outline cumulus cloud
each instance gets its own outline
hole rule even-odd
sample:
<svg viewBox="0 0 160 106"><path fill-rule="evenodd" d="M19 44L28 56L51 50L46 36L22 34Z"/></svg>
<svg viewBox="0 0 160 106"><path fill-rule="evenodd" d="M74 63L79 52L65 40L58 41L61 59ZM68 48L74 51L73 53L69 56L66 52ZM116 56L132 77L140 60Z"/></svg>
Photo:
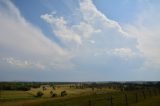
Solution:
<svg viewBox="0 0 160 106"><path fill-rule="evenodd" d="M31 63L26 60L22 61L23 60L18 60L11 57L7 57L9 58L3 58L3 61L5 61L10 64L13 65L15 65L19 67L27 67L31 65Z"/></svg>
<svg viewBox="0 0 160 106"><path fill-rule="evenodd" d="M46 66L40 63L36 63L32 61L25 60L21 60L11 57L5 57L7 58L3 58L2 61L3 61L11 65L11 66L15 66L19 68L34 68L43 69L41 70L45 69Z"/></svg>
<svg viewBox="0 0 160 106"><path fill-rule="evenodd" d="M110 19L97 9L91 0L82 0L80 1L79 2L79 7L75 9L77 13L75 13L81 16L81 17L78 21L78 23L69 24L68 20L67 20L62 16L58 17L55 12L55 14L48 14L48 13L41 15L41 18L45 21L51 25L53 32L56 36L60 38L61 41L68 45L68 43L76 43L71 45L78 45L78 50L79 48L82 52L85 47L90 48L93 50L96 50L92 48L94 48L106 49L118 47L125 47L128 42L126 38L127 34L126 32L122 30L122 28L119 24L119 23L115 21ZM95 44L97 45L92 46L89 44ZM121 42L125 42L126 43L121 43ZM118 38L119 40L119 41L117 40ZM68 46L71 47L73 46Z"/></svg>
<svg viewBox="0 0 160 106"><path fill-rule="evenodd" d="M146 12L146 15L140 13L140 18L136 23L123 26L113 20L108 18L107 16L97 9L92 0L79 0L79 8L78 6L72 10L78 18L77 18L76 22L71 22L73 19L69 20L64 16L58 16L57 12L51 13L46 13L41 15L40 18L51 26L53 34L58 38L58 44L52 41L43 34L41 30L30 23L22 16L18 8L10 1L1 0L0 3L0 66L7 67L7 66L23 68L31 68L45 70L67 70L71 69L70 74L71 72L74 77L73 73L80 73L84 76L93 72L95 73L96 78L103 76L106 80L106 75L110 76L110 75L114 76L117 72L121 71L126 72L130 74L131 70L147 70L147 68L142 66L145 60L142 55L148 60L145 64L154 66L156 63L157 67L160 63L159 58L160 51L159 46L159 33L159 25L158 20L160 16L152 11ZM59 45L59 40L65 45L63 48ZM149 16L154 16L154 20L152 17ZM80 76L77 74L75 77ZM69 79L70 77L68 73Z"/></svg>
<svg viewBox="0 0 160 106"><path fill-rule="evenodd" d="M123 31L121 27L118 23L118 22L115 21L110 19L97 9L95 5L93 4L92 0L82 0L80 3L80 10L83 16L82 16L85 21L90 24L96 28L103 30L115 29L117 31L123 35L126 35L127 33Z"/></svg>
<svg viewBox="0 0 160 106"><path fill-rule="evenodd" d="M52 26L53 30L53 32L57 37L61 38L62 41L66 43L66 41L69 42L73 42L77 44L77 45L81 45L85 42L89 40L86 39L89 39L93 37L93 35L103 34L101 35L108 34L105 36L108 36L109 32L114 31L120 34L121 35L126 35L127 33L123 31L121 27L118 23L118 22L108 19L105 15L98 10L97 9L91 0L84 0L80 1L80 7L75 10L77 10L77 14L81 14L81 18L78 23L69 25L68 22L63 16L57 17L56 14L48 14L48 13L41 15L41 18Z"/></svg>
<svg viewBox="0 0 160 106"><path fill-rule="evenodd" d="M40 68L63 69L70 68L74 66L71 61L79 61L80 57L85 57L85 60L89 61L91 56L98 58L100 57L98 62L103 60L103 57L107 57L106 50L118 56L123 57L128 57L132 55L133 50L128 48L131 46L128 43L128 39L126 39L127 34L122 28L119 23L115 21L110 19L97 9L91 0L83 0L79 2L79 6L76 10L77 14L81 15L81 19L79 19L77 23L70 24L69 21L62 16L58 17L55 13L48 14L50 13L42 14L40 17L52 27L53 34L57 36L60 40L60 41L66 45L65 49L61 47L57 44L49 39L42 33L40 29L37 28L27 21L25 19L20 13L18 9L9 1L1 1L6 7L3 6L1 10L0 17L1 18L0 23L2 25L0 31L0 46L2 46L1 51L0 57L7 57L5 58L13 57L6 63L13 64L24 64L25 66L25 61L30 62L29 66L42 67ZM99 54L95 56L95 54ZM118 48L120 49L113 49Z"/></svg>
<svg viewBox="0 0 160 106"><path fill-rule="evenodd" d="M132 57L136 55L130 48L116 48L112 50L111 49L111 53L113 53L115 55L119 56L123 58L126 58L127 59Z"/></svg>
<svg viewBox="0 0 160 106"><path fill-rule="evenodd" d="M159 27L160 29L160 24L159 20L160 16L159 14L156 14L159 12L160 8L156 6L152 6L154 5L152 3L148 1L147 3L151 5L147 5L146 9L141 12L138 16L137 20L132 24L130 24L126 26L125 27L128 32L130 37L135 38L137 40L137 44L136 45L139 50L147 60L146 63L148 65L153 66L151 67L156 67L160 65L160 46L160 34Z"/></svg>
<svg viewBox="0 0 160 106"><path fill-rule="evenodd" d="M42 20L43 19L50 24L51 24L54 29L53 31L55 34L56 35L64 42L66 43L69 42L73 42L77 44L81 44L81 40L80 36L68 27L67 27L66 23L67 25L66 19L65 21L63 17L57 18L53 16L53 13L52 15L48 14L44 14L46 15L41 15Z"/></svg>
<svg viewBox="0 0 160 106"><path fill-rule="evenodd" d="M34 62L38 60L39 64L47 65L51 63L62 64L62 65L67 67L68 64L66 63L69 63L69 57L66 50L65 50L55 43L49 39L42 33L40 29L37 28L30 23L26 21L12 2L7 0L1 0L0 3L0 50L0 57L2 57L4 56L9 58L7 59L6 58L7 63L11 64L15 64L17 66L29 66L29 63L26 61L21 61L21 59L24 60L30 60ZM20 61L14 59L15 57L17 58L21 58ZM36 65L41 67L43 65ZM12 57L14 58L10 58L8 57ZM56 66L57 65L53 66L56 67Z"/></svg>

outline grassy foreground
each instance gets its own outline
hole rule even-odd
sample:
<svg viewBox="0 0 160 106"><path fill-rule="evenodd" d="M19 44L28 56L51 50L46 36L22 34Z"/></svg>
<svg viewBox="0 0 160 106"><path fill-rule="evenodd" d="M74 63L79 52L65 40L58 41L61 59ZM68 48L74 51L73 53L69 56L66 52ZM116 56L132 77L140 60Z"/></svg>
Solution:
<svg viewBox="0 0 160 106"><path fill-rule="evenodd" d="M94 91L90 88L79 89L67 87L68 86L64 86L62 87L58 87L53 91L58 94L58 96L53 98L51 98L50 91L54 90L50 87L47 87L47 89L43 91L42 87L34 89L33 88L29 91L1 91L0 94L0 106L123 106L127 105L140 106L160 106L160 97L159 91L154 89L152 90L137 91L119 92L121 91L106 88L100 89L94 89ZM40 98L38 98L33 95L35 95L37 91L41 91L45 94ZM68 95L64 97L62 97L60 96L60 92L64 90L67 91Z"/></svg>
<svg viewBox="0 0 160 106"><path fill-rule="evenodd" d="M131 105L134 106L160 106L160 96L155 96L157 97L153 97L149 99L147 99L143 101L136 104Z"/></svg>
<svg viewBox="0 0 160 106"><path fill-rule="evenodd" d="M51 88L53 87L47 87L47 90L44 90L44 92L42 87L38 88L32 88L31 90L27 91L0 91L0 106L29 106L27 105L34 106L51 106L54 104L58 105L56 106L62 106L60 105L66 104L69 106L73 106L78 105L80 106L84 104L88 104L88 100L92 98L93 98L97 99L106 97L106 94L102 94L102 93L106 93L117 92L116 90L104 88L105 89L95 89L93 92L91 88L80 89L72 88L71 88L67 86L56 86L58 87L54 90ZM45 94L40 98L35 97L37 91L41 91ZM64 90L67 91L68 96L62 97L60 96L60 92ZM57 97L53 98L51 98L50 91L53 91L57 94ZM96 93L100 93L101 95L98 96L94 94Z"/></svg>
<svg viewBox="0 0 160 106"><path fill-rule="evenodd" d="M92 95L80 95L76 97L76 96L71 97L54 98L43 98L35 99L23 100L19 100L7 102L1 104L1 106L110 106L110 102L108 101L107 100L108 94L94 95L94 94ZM130 97L134 95L132 95L128 93L129 97L129 105L132 106L159 106L160 104L160 96L156 96L148 98L147 97L144 101L143 99L137 103L134 102L134 98L132 98ZM120 93L113 93L112 96L114 99L113 100L114 106L124 106L125 104L126 103L121 101L123 101L122 95L121 97ZM91 100L91 104L90 105L89 100Z"/></svg>

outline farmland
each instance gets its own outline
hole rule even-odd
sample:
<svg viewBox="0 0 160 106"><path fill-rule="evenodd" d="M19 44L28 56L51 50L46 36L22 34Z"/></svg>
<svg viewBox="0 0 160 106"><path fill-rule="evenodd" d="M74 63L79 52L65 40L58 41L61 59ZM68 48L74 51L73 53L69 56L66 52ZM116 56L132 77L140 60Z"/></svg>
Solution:
<svg viewBox="0 0 160 106"><path fill-rule="evenodd" d="M31 87L30 90L23 91L21 90L1 90L0 95L0 104L3 106L29 106L27 105L34 106L84 106L118 106L131 105L136 106L136 105L144 103L143 101L152 100L152 97L154 102L159 99L160 91L158 87L152 86L147 87L145 86L136 86L140 89L128 90L122 90L122 88L118 85L120 84L106 84L102 86L93 84L83 85L79 84L59 84L52 86L54 85L43 85L43 84L38 87L34 88L35 87ZM44 94L40 97L36 97L37 93L39 91L43 93ZM64 96L61 96L61 91L66 91L68 95ZM51 92L52 91L57 96L53 97L52 98ZM156 98L156 99L153 98L157 97Z"/></svg>

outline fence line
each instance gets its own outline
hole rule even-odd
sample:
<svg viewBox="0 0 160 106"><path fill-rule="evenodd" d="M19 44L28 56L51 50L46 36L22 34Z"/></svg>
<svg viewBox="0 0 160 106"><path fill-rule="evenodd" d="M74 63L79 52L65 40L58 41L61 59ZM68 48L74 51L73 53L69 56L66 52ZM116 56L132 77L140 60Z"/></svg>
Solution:
<svg viewBox="0 0 160 106"><path fill-rule="evenodd" d="M97 102L106 101L105 103L107 104L104 106L117 106L115 105L117 101L114 99L123 99L124 101L125 102L121 101L122 102L122 106L129 106L130 104L137 103L146 99L146 98L150 98L151 97L160 95L160 89L152 89L154 90L148 89L150 90L137 91L139 92L131 93L130 94L128 93L129 94L122 92L123 95L122 98L117 98L113 96L115 95L111 95L106 98L108 99L101 98L103 99L93 99L95 100L89 99L87 105L78 105L81 106L97 106L93 103L96 101ZM66 103L62 105L59 105L55 103L51 106L71 106L66 104ZM133 100L133 102L129 102L132 100ZM133 97L133 98L130 97L134 96Z"/></svg>

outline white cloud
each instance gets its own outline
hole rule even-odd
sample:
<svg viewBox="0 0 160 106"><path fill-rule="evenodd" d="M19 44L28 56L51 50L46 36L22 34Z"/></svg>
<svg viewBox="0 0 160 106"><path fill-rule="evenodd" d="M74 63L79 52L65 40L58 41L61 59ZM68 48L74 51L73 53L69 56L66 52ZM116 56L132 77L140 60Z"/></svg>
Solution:
<svg viewBox="0 0 160 106"><path fill-rule="evenodd" d="M38 63L32 62L34 61L22 60L16 59L12 57L7 57L5 58L3 57L2 61L7 63L11 65L11 66L15 66L19 68L32 68L45 69L45 65L42 64L37 62Z"/></svg>
<svg viewBox="0 0 160 106"><path fill-rule="evenodd" d="M94 26L94 28L100 29L104 31L106 31L104 30L114 29L123 35L127 34L127 33L123 31L121 27L118 23L118 22L111 20L107 17L101 12L96 8L92 1L93 0L82 0L80 3L80 10L83 16L84 21L85 21L89 24L93 26Z"/></svg>
<svg viewBox="0 0 160 106"><path fill-rule="evenodd" d="M41 31L41 30L37 28L30 23L25 20L13 3L7 0L2 0L1 2L0 0L0 5L2 5L0 8L0 55L1 57L5 56L6 57L14 57L12 58L8 58L7 61L10 64L14 64L17 66L29 66L28 62L26 61L20 61L23 60L31 60L33 63L39 61L37 62L43 63L43 64L48 66L49 63L57 63L61 64L67 68L69 66L67 66L69 62L69 57L67 51L65 50L55 43L47 38ZM16 58L22 58L18 60L13 59ZM37 65L39 64L36 65L42 68L42 65ZM63 20L61 20L61 23L63 23Z"/></svg>
<svg viewBox="0 0 160 106"><path fill-rule="evenodd" d="M146 7L144 8L148 10L144 12L139 14L139 19L135 21L135 24L131 23L127 26L123 27L120 26L118 22L115 21L110 19L97 9L95 5L93 4L92 0L81 0L80 3L80 7L77 12L78 16L82 16L81 17L78 24L75 24L69 25L67 20L66 20L62 17L57 17L51 14L50 17L51 21L56 20L60 21L60 23L64 23L62 24L57 24L58 22L53 22L55 23L47 21L44 17L43 19L53 26L57 26L55 27L57 28L53 27L53 31L57 36L61 36L62 39L64 39L63 37L69 36L69 38L77 37L80 40L74 41L81 45L75 52L75 48L73 54L83 57L82 55L85 55L85 57L89 57L92 53L96 55L96 57L101 55L105 56L104 50L108 50L106 54L111 52L115 55L125 58L129 58L135 56L141 56L143 55L147 60L147 64L151 63L152 66L157 65L159 66L160 62L160 47L159 49L160 42L159 44L160 38L160 30L159 32L160 25L159 21L160 15L156 13L158 13L160 7L155 7L153 6L148 8ZM136 40L132 46L132 47L129 46L131 42L129 42L130 39L134 39ZM49 16L49 14L45 14L40 17L47 15ZM150 5L151 3L146 2ZM93 45L90 44L95 44Z"/></svg>
<svg viewBox="0 0 160 106"><path fill-rule="evenodd" d="M75 24L68 24L69 22L63 17L57 17L56 14L45 14L41 15L41 18L45 21L50 24L53 30L53 33L60 38L62 42L63 42L70 47L73 47L67 43L70 43L73 45L78 45L78 49L81 49L81 51L83 51L82 49L88 47L89 48L90 48L90 44L94 44L96 41L96 45L94 47L96 49L98 45L102 46L99 48L103 49L102 48L106 49L108 47L113 43L110 39L114 40L118 39L115 37L120 36L118 37L123 37L127 35L127 33L123 31L121 27L118 23L118 22L108 19L105 15L98 10L97 9L91 0L84 0L80 1L80 7L76 9L75 9L77 13L76 14L80 15L82 18L78 20L79 22ZM109 45L108 43L110 42L111 44ZM114 46L116 45L114 44L113 44ZM118 46L120 46L119 43ZM75 50L76 49L72 50L75 51ZM76 43L74 44L71 43Z"/></svg>
<svg viewBox="0 0 160 106"><path fill-rule="evenodd" d="M124 48L122 49L118 49L114 51L115 54L119 54L119 56L124 56L129 57L132 53L131 49L126 49L125 45L119 45L125 40L124 36L128 36L126 32L122 30L121 26L117 22L107 18L104 14L99 11L92 2L91 0L81 0L80 3L80 7L77 14L80 14L82 17L77 24L69 24L68 20L63 17L57 17L56 13L46 14L41 15L41 18L49 24L51 25L54 34L66 45L66 49L61 48L61 47L52 41L47 38L41 31L41 30L37 28L30 23L25 20L21 15L19 11L11 2L7 1L1 1L6 4L7 8L1 9L0 18L1 18L0 23L2 25L0 29L0 44L3 48L1 55L8 57L18 58L18 59L21 64L25 60L31 60L32 65L43 68L47 67L51 69L63 69L70 68L74 66L70 61L71 58L75 60L80 57L84 57L89 60L87 57L97 54L96 59L100 54L104 54L102 57L108 54L104 51L107 50L109 51L115 48ZM119 42L116 40L120 38Z"/></svg>
<svg viewBox="0 0 160 106"><path fill-rule="evenodd" d="M113 31L119 33L119 35L126 35L127 33L123 31L120 25L115 21L108 19L104 14L97 10L97 9L91 0L84 0L80 1L80 8L75 10L79 10L76 13L81 15L82 19L80 19L78 24L75 24L69 25L67 20L64 19L64 17L57 17L56 14L45 14L41 15L41 18L51 25L53 29L53 33L60 38L63 42L68 43L73 42L77 44L77 45L81 45L89 39L93 37L93 35L96 35L101 34L107 36L109 31ZM105 35L106 33L107 35Z"/></svg>
<svg viewBox="0 0 160 106"><path fill-rule="evenodd" d="M136 55L135 54L130 48L116 48L112 50L111 49L111 53L113 53L115 55L119 56L123 58L127 58L125 59L130 58Z"/></svg>
<svg viewBox="0 0 160 106"><path fill-rule="evenodd" d="M95 44L95 41L94 40L90 40L88 41L92 44Z"/></svg>
<svg viewBox="0 0 160 106"><path fill-rule="evenodd" d="M140 52L143 54L147 61L146 64L151 66L154 67L159 67L160 63L160 35L159 37L160 33L159 27L160 29L160 24L159 20L160 16L159 14L156 14L159 12L160 8L155 6L154 8L153 4L148 1L147 3L149 4L145 10L138 15L138 19L132 24L128 25L125 27L128 32L129 34L130 32L130 37L132 37L136 39L137 41L137 45L136 45Z"/></svg>
<svg viewBox="0 0 160 106"><path fill-rule="evenodd" d="M54 29L53 31L57 37L58 36L63 42L67 43L69 42L73 42L77 44L81 44L82 41L81 40L80 36L68 27L67 28L67 23L64 19L63 17L57 18L53 16L53 13L52 15L46 14L45 15L41 15L42 20L43 19L50 24L51 24Z"/></svg>
<svg viewBox="0 0 160 106"><path fill-rule="evenodd" d="M21 61L23 60L18 60L11 57L7 57L9 58L3 58L3 61L5 61L11 65L15 65L19 67L27 67L31 65L31 63L26 60Z"/></svg>

